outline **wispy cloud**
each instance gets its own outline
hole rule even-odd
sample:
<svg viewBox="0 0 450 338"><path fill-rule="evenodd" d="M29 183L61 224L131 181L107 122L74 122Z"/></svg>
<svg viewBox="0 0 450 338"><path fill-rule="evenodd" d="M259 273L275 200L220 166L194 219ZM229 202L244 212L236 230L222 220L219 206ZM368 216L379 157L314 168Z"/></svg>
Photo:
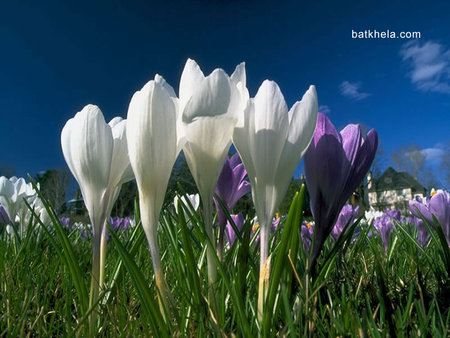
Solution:
<svg viewBox="0 0 450 338"><path fill-rule="evenodd" d="M440 163L444 154L445 153L443 149L436 147L432 147L434 148L426 148L421 150L421 152L424 156L425 155L427 161L433 164L435 164Z"/></svg>
<svg viewBox="0 0 450 338"><path fill-rule="evenodd" d="M400 51L401 58L408 68L408 75L412 82L419 90L432 92L445 93L450 93L450 49L436 42L429 41L422 44L418 41L414 40L403 45Z"/></svg>
<svg viewBox="0 0 450 338"><path fill-rule="evenodd" d="M443 144L439 143L433 146L434 147L420 149L412 151L405 153L408 155L414 154L419 152L421 154L425 157L426 162L427 162L432 165L436 165L440 164L445 153L444 146Z"/></svg>
<svg viewBox="0 0 450 338"><path fill-rule="evenodd" d="M330 107L326 105L319 105L318 110L320 112L324 114L329 114L331 111Z"/></svg>
<svg viewBox="0 0 450 338"><path fill-rule="evenodd" d="M361 83L359 82L355 82L343 81L339 86L339 87L341 94L349 98L356 100L361 100L366 98L372 94L364 92L363 92L359 89L361 89Z"/></svg>

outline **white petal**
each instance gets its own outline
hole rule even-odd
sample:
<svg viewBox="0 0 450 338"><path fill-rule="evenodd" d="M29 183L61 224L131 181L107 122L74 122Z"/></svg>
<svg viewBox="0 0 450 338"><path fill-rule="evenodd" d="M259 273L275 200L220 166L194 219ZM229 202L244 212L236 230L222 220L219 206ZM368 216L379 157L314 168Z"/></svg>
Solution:
<svg viewBox="0 0 450 338"><path fill-rule="evenodd" d="M183 111L182 120L185 123L189 123L201 117L212 117L226 114L229 108L231 97L231 90L229 78L224 71L220 69L215 69L213 73L203 80L198 86L186 105Z"/></svg>
<svg viewBox="0 0 450 338"><path fill-rule="evenodd" d="M178 155L177 148L176 121L176 108L170 96L170 93L162 86L154 81L150 81L139 91L134 94L129 106L127 124L127 137L130 161L138 183L139 188L144 193L157 190L159 194L158 199L162 203L170 174L174 163Z"/></svg>
<svg viewBox="0 0 450 338"><path fill-rule="evenodd" d="M114 118L109 124L110 125L114 120L118 122L112 127L112 134L114 143L113 150L111 165L111 169L109 181L109 188L114 189L124 183L133 179L134 175L129 159L126 135L126 125L127 121L123 119L119 118Z"/></svg>
<svg viewBox="0 0 450 338"><path fill-rule="evenodd" d="M176 96L175 92L173 88L163 77L158 74L156 74L154 78L155 83L156 83L164 88L170 96L171 97L176 98Z"/></svg>
<svg viewBox="0 0 450 338"><path fill-rule="evenodd" d="M276 171L279 164L279 158L287 136L289 123L287 106L278 85L274 82L265 80L260 88L254 100L255 118L255 129L252 154L257 176L264 184L273 184Z"/></svg>
<svg viewBox="0 0 450 338"><path fill-rule="evenodd" d="M184 107L205 77L203 73L197 63L193 59L188 59L183 70L180 81L179 93L180 103L180 108L182 111Z"/></svg>
<svg viewBox="0 0 450 338"><path fill-rule="evenodd" d="M63 129L61 136L61 140L64 156L71 170L78 182L82 191L85 202L91 217L98 217L102 210L101 202L102 196L108 184L113 147L113 141L111 129L105 122L103 115L98 107L93 105L88 105L72 119L68 121Z"/></svg>
<svg viewBox="0 0 450 338"><path fill-rule="evenodd" d="M275 186L277 190L277 205L281 202L297 167L301 159L308 148L314 133L317 121L318 107L317 94L314 86L311 86L304 95L301 101L296 102L289 112L290 121L289 132L287 139L282 150L276 175L277 179Z"/></svg>
<svg viewBox="0 0 450 338"><path fill-rule="evenodd" d="M244 88L245 86L246 88L246 77L245 62L243 62L236 66L235 70L231 76L230 75L230 79L237 85L240 82Z"/></svg>

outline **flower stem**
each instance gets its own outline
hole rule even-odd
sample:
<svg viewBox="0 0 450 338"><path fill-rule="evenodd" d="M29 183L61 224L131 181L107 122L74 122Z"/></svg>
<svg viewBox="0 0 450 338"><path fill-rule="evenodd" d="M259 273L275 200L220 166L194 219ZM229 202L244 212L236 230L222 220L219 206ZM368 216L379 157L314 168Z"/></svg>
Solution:
<svg viewBox="0 0 450 338"><path fill-rule="evenodd" d="M260 272L258 288L258 321L262 324L264 305L269 285L270 269L270 257L268 258L269 235L268 237L269 228L267 227L268 223L268 220L265 216L260 223Z"/></svg>
<svg viewBox="0 0 450 338"><path fill-rule="evenodd" d="M203 215L205 226L205 230L208 237L212 244L212 248L207 251L207 265L208 271L209 293L209 301L211 305L214 315L217 315L217 304L214 289L214 285L217 279L217 268L216 263L214 258L215 250L215 240L212 227L212 194L203 200Z"/></svg>
<svg viewBox="0 0 450 338"><path fill-rule="evenodd" d="M152 260L156 283L159 292L158 297L158 301L161 313L165 318L165 313L168 312L171 320L173 317L174 303L173 298L165 280L161 267L161 261L157 238L157 229L159 217L159 213L156 213L154 209L151 201L145 201L141 201L141 217L147 239Z"/></svg>
<svg viewBox="0 0 450 338"><path fill-rule="evenodd" d="M104 223L101 235L100 246L100 256L99 277L99 284L100 288L103 288L104 284L104 272L105 268L106 252L106 245L108 234L108 230L105 223Z"/></svg>
<svg viewBox="0 0 450 338"><path fill-rule="evenodd" d="M93 244L92 248L93 252L92 268L90 289L89 310L98 302L99 292L100 266L100 247L101 237L99 231L94 231L93 238ZM97 323L98 313L97 309L93 309L89 316L89 324L90 336L96 335L96 331Z"/></svg>

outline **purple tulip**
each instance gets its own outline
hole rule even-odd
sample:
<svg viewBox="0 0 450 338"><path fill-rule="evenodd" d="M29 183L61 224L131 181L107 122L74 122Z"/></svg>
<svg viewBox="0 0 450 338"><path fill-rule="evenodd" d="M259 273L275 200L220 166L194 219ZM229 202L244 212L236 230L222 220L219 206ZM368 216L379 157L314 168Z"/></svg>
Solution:
<svg viewBox="0 0 450 338"><path fill-rule="evenodd" d="M409 203L410 210L414 216L420 218L420 215L417 211L417 209L431 226L434 224L432 215L434 215L442 228L448 244L450 247L450 193L447 191L439 190L431 196L427 197L425 201L419 196L417 196L412 200Z"/></svg>
<svg viewBox="0 0 450 338"><path fill-rule="evenodd" d="M327 237L331 232L333 227L344 204L364 178L374 158L378 143L378 137L374 128L368 131L367 136L363 138L360 126L355 124L348 124L339 134L327 116L319 112L318 120L314 136L308 150L305 155L305 173L307 186L310 194L311 204L311 210L314 217L317 231L311 261L312 269Z"/></svg>
<svg viewBox="0 0 450 338"><path fill-rule="evenodd" d="M226 226L225 230L230 247L232 247L235 241L237 236L235 231L229 221L228 220ZM231 215L231 217L238 230L241 231L243 226L245 222L244 216L240 213L236 215Z"/></svg>
<svg viewBox="0 0 450 338"><path fill-rule="evenodd" d="M342 209L334 226L331 232L331 235L334 241L337 241L342 233L344 229L347 225L351 225L355 221L358 216L359 210L359 206L353 206L349 204L346 204Z"/></svg>
<svg viewBox="0 0 450 338"><path fill-rule="evenodd" d="M247 176L247 172L238 154L238 152L229 158L227 157L224 164L216 185L215 193L222 201L229 212L231 211L238 201L238 200L251 191L250 183L244 178ZM218 221L220 228L218 251L221 251L223 247L223 237L227 222L227 218L217 199L214 197L214 201L218 214Z"/></svg>
<svg viewBox="0 0 450 338"><path fill-rule="evenodd" d="M393 225L391 217L387 214L385 214L380 217L376 218L373 222L373 225L375 229L379 232L386 252L387 252L388 248L390 234L393 232Z"/></svg>

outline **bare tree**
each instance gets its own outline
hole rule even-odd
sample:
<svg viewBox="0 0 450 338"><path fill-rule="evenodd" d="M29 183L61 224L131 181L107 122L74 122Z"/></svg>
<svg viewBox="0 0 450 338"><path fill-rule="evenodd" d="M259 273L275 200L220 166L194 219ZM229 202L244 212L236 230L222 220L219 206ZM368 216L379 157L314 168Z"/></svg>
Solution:
<svg viewBox="0 0 450 338"><path fill-rule="evenodd" d="M440 167L441 172L446 185L447 189L450 188L450 142L447 142L444 147L444 152L442 156Z"/></svg>
<svg viewBox="0 0 450 338"><path fill-rule="evenodd" d="M392 151L392 159L397 170L408 172L412 176L420 183L429 190L433 188L441 187L443 182L441 182L440 177L442 175L436 175L435 169L427 164L426 156L418 145L409 145L407 146L402 146L396 151ZM441 167L446 166L450 166L444 164L444 155Z"/></svg>
<svg viewBox="0 0 450 338"><path fill-rule="evenodd" d="M386 153L384 149L381 145L379 145L374 159L372 163L371 169L372 177L376 179L380 177L386 168L386 161L387 163L386 157Z"/></svg>
<svg viewBox="0 0 450 338"><path fill-rule="evenodd" d="M48 170L42 173L40 173L36 176L36 180L40 186L40 190L44 198L48 200L58 214L59 214L65 211L66 194L71 182L71 175L67 169L54 169L52 170Z"/></svg>
<svg viewBox="0 0 450 338"><path fill-rule="evenodd" d="M392 159L397 170L401 171L405 171L412 175L416 180L420 180L425 168L426 160L426 156L422 152L420 147L416 145L410 145L406 146L401 146L397 151L393 151L391 155Z"/></svg>

